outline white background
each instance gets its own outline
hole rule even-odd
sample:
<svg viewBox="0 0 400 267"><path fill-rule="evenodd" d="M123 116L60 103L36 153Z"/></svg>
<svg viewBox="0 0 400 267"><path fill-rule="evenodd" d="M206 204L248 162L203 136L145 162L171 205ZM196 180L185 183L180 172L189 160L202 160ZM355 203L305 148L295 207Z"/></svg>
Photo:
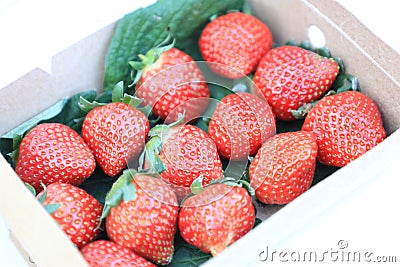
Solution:
<svg viewBox="0 0 400 267"><path fill-rule="evenodd" d="M144 6L155 1L135 0L91 1L53 1L37 0L33 1L23 0L0 0L0 32L1 36L0 47L0 88L6 85L37 66L48 69L52 55L60 51L98 29L112 22L140 6ZM397 6L398 1L390 0L373 1L369 0L340 0L338 1L352 12L368 27L377 35L400 53L400 37L398 31L400 23ZM27 266L9 239L6 223L0 213L0 266L22 267ZM362 198L356 204L362 205Z"/></svg>

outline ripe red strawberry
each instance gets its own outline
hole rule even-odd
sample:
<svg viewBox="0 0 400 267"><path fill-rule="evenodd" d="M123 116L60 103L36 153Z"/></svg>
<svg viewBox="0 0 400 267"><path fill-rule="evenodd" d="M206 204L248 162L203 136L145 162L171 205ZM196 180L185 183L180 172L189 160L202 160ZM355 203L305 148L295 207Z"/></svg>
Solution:
<svg viewBox="0 0 400 267"><path fill-rule="evenodd" d="M95 157L97 163L103 169L104 173L110 176L114 176L121 172L126 166L128 161L140 155L144 148L147 135L150 127L147 117L140 111L128 104L120 102L117 102L97 107L91 110L87 115L84 120L82 128L82 137L91 148Z"/></svg>
<svg viewBox="0 0 400 267"><path fill-rule="evenodd" d="M218 183L207 186L201 193L188 198L182 203L179 215L178 223L181 235L188 243L197 247L205 253L210 253L214 256L221 252L252 229L255 221L255 212L250 195L243 187L234 186Z"/></svg>
<svg viewBox="0 0 400 267"><path fill-rule="evenodd" d="M155 267L155 265L143 258L137 255L132 251L122 246L111 241L105 240L98 240L88 244L81 249L81 253L84 258L88 263L90 267L102 267L106 266L133 267L131 266L140 267Z"/></svg>
<svg viewBox="0 0 400 267"><path fill-rule="evenodd" d="M273 37L267 25L252 15L238 12L232 12L217 18L206 25L201 34L199 41L199 49L204 59L208 62L211 69L215 72L223 76L230 78L240 78L254 71L261 58L266 52L272 48L273 41Z"/></svg>
<svg viewBox="0 0 400 267"><path fill-rule="evenodd" d="M276 128L274 115L270 107L267 102L255 95L248 93L231 94L223 98L218 104L212 116L208 129L208 134L215 141L220 156L232 160L247 160L248 156L253 156L265 141L275 133Z"/></svg>
<svg viewBox="0 0 400 267"><path fill-rule="evenodd" d="M323 164L341 167L346 165L353 160L359 157L378 144L383 141L386 135L382 122L381 116L377 106L370 98L360 92L352 91L348 91L334 95L325 97L318 102L311 110L308 114L301 130L313 132L319 147L317 160Z"/></svg>
<svg viewBox="0 0 400 267"><path fill-rule="evenodd" d="M113 186L106 198L105 211L102 216L106 218L106 230L108 235L111 240L133 251L137 254L157 264L163 265L169 263L172 259L174 248L174 237L177 227L178 205L177 198L172 189L162 180L148 175L140 174L133 175L130 170L126 170Z"/></svg>
<svg viewBox="0 0 400 267"><path fill-rule="evenodd" d="M93 240L100 231L97 226L99 225L103 206L95 198L82 189L73 185L66 183L60 183L56 182L49 185L46 190L38 194L37 198L39 199L44 198L43 205L57 205L58 207L51 215L59 225L61 229L65 232L72 242L80 248Z"/></svg>
<svg viewBox="0 0 400 267"><path fill-rule="evenodd" d="M319 98L330 88L336 77L339 71L339 65L332 59L322 57L315 53L296 46L283 46L269 50L261 60L257 68L254 78L254 82L258 91L267 99L278 119L283 120L294 120L292 113L303 105Z"/></svg>
<svg viewBox="0 0 400 267"><path fill-rule="evenodd" d="M204 78L197 65L189 55L176 48L171 48L172 46L160 47L152 49L144 56L140 55L142 62L130 62L134 69L138 70L136 89L136 96L144 99L144 104L150 106L154 115L159 116L168 123L176 121L179 113L184 114L187 121L198 118L208 105L208 99L210 95L209 90Z"/></svg>
<svg viewBox="0 0 400 267"><path fill-rule="evenodd" d="M21 142L19 149L19 155L16 164L15 170L21 180L28 183L37 190L41 190L41 183L48 185L54 182L61 182L79 185L88 177L93 173L96 165L95 160L89 148L81 137L73 130L69 127L65 125L57 123L44 123L36 126L28 132Z"/></svg>
<svg viewBox="0 0 400 267"><path fill-rule="evenodd" d="M299 131L295 132L280 133L267 140L260 149L250 165L249 170L251 184L254 189L257 199L266 204L284 204L288 203L300 195L305 191L308 190L311 185L315 170L316 164L316 159L318 147L316 141L311 133Z"/></svg>
<svg viewBox="0 0 400 267"><path fill-rule="evenodd" d="M155 168L159 172L161 177L172 184L181 187L189 188L193 181L202 175L203 179L203 185L207 185L213 180L219 179L223 176L222 171L222 164L218 154L216 146L213 140L201 129L192 125L186 124L171 127L166 125L160 125L153 128L149 133L154 137L149 141L149 145L155 141L161 143L162 148L158 156L164 166L162 170ZM154 162L149 161L150 165L154 167Z"/></svg>

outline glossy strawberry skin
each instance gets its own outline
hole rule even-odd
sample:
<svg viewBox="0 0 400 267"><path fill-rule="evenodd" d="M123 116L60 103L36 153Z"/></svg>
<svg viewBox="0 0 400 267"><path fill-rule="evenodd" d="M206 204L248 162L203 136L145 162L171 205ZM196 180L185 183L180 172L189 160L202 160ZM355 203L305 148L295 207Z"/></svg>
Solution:
<svg viewBox="0 0 400 267"><path fill-rule="evenodd" d="M244 13L237 12L233 12L219 17L207 24L201 34L199 41L199 49L204 59L208 62L211 69L220 75L230 78L240 78L254 71L258 63L264 54L272 48L273 41L273 37L269 29L265 24L255 17Z"/></svg>
<svg viewBox="0 0 400 267"><path fill-rule="evenodd" d="M147 118L143 113L129 105L121 102L116 102L95 108L90 111L85 118L82 128L82 136L93 152L97 163L108 176L114 176L121 172L126 166L128 161L136 158L142 153L150 126Z"/></svg>
<svg viewBox="0 0 400 267"><path fill-rule="evenodd" d="M100 231L98 227L103 206L95 198L82 189L73 185L65 183L51 183L47 188L47 195L42 205L55 204L60 204L60 207L54 212L51 215L74 244L75 244L80 248L93 240L97 236ZM44 192L40 192L37 197L38 199Z"/></svg>
<svg viewBox="0 0 400 267"><path fill-rule="evenodd" d="M315 171L318 148L316 141L311 133L299 131L297 132L290 132L277 134L266 141L260 149L250 165L249 170L251 184L255 191L257 199L266 204L287 204L310 188Z"/></svg>
<svg viewBox="0 0 400 267"><path fill-rule="evenodd" d="M193 181L203 175L203 185L207 185L213 180L219 179L223 176L222 171L222 164L218 154L216 146L213 140L201 129L192 125L186 124L173 127L169 130L167 136L163 136L163 145L159 157L166 166L166 170L160 174L162 178L174 185L189 188Z"/></svg>
<svg viewBox="0 0 400 267"><path fill-rule="evenodd" d="M117 266L122 267L155 267L155 265L126 248L111 241L105 240L98 240L90 243L84 246L80 251L82 255L89 265L91 267Z"/></svg>
<svg viewBox="0 0 400 267"><path fill-rule="evenodd" d="M38 191L42 189L41 183L48 185L54 182L59 182L70 183L76 185L80 184L93 173L96 165L94 157L89 148L82 138L73 130L68 126L57 123L44 123L38 125L29 131L23 139L20 145L18 157L15 170L21 180L28 183Z"/></svg>
<svg viewBox="0 0 400 267"><path fill-rule="evenodd" d="M161 54L157 61L143 69L142 75L136 85L136 96L144 99L144 104L150 106L154 115L159 116L168 123L176 121L179 113L185 114L185 120L188 121L198 118L208 105L208 99L210 95L208 87L202 74L196 64L190 56L177 48L171 48Z"/></svg>
<svg viewBox="0 0 400 267"><path fill-rule="evenodd" d="M208 129L209 136L213 139L217 146L218 152L221 157L232 160L247 160L248 156L254 156L264 142L275 133L276 129L275 118L270 107L266 101L253 94L247 93L231 94L223 98L218 104L212 116Z"/></svg>
<svg viewBox="0 0 400 267"><path fill-rule="evenodd" d="M106 219L106 230L110 239L115 242L133 251L137 254L157 264L163 265L169 263L172 259L174 248L174 236L176 232L178 212L178 204L176 196L172 189L161 179L143 175L137 175L131 180L136 188L136 193L137 197L133 200L126 202L123 200L115 207L111 208L110 213Z"/></svg>
<svg viewBox="0 0 400 267"><path fill-rule="evenodd" d="M332 59L322 57L315 53L299 47L291 46L283 46L269 50L261 60L257 68L254 78L254 82L259 94L263 95L271 106L278 119L287 121L295 119L291 112L298 109L303 105L319 98L330 88L336 77L339 71L339 65Z"/></svg>
<svg viewBox="0 0 400 267"><path fill-rule="evenodd" d="M210 253L214 256L221 252L252 229L255 219L255 212L251 198L245 188L223 184L214 184L209 186L205 187L204 191L185 200L181 206L178 222L181 236L190 244L197 247L205 253Z"/></svg>
<svg viewBox="0 0 400 267"><path fill-rule="evenodd" d="M317 160L323 164L334 166L342 167L359 157L384 140L386 135L381 116L377 106L370 98L359 92L353 91L349 91L325 97L316 104L307 115L302 128L303 131L309 131L313 133L317 141L319 150Z"/></svg>

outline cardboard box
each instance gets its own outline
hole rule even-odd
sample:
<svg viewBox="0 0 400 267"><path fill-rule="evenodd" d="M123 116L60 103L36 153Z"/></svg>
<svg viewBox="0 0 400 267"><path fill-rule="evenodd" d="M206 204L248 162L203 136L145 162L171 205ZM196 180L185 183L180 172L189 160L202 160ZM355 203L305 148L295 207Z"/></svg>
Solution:
<svg viewBox="0 0 400 267"><path fill-rule="evenodd" d="M261 264L259 254L268 238L268 244L290 244L290 235L299 234L310 219L332 207L333 203L357 193L356 189L362 184L375 181L379 175L379 162L373 159L379 158L384 162L386 167L398 165L400 161L392 156L400 151L400 132L396 131L400 125L400 107L396 100L400 98L400 74L397 70L400 56L375 36L348 12L336 2L321 0L251 0L255 14L267 23L271 29L277 42L281 43L293 38L299 41L307 39L307 30L310 25L317 25L325 35L327 44L333 55L341 57L344 61L348 72L359 77L363 92L376 101L383 115L384 125L390 137L364 156L327 178L291 203L283 208L273 207L265 217L275 214L219 256L207 262L206 266L254 266ZM64 97L91 88L102 88L104 58L115 24L111 24L63 51L53 57L51 74L37 68L0 90L0 115L0 134L7 132ZM47 267L58 266L87 266L72 244L24 186L4 158L0 156L0 170L2 178L0 189L0 210L10 226L10 232L31 265ZM390 179L392 175L387 173L380 179ZM365 172L365 166L369 166L373 171ZM280 228L284 223L285 229Z"/></svg>

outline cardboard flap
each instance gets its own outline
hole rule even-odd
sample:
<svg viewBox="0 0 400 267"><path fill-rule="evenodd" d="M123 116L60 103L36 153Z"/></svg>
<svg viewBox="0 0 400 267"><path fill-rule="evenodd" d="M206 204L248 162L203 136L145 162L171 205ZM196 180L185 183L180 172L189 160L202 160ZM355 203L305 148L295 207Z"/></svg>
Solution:
<svg viewBox="0 0 400 267"><path fill-rule="evenodd" d="M49 73L39 68L34 69L19 79L0 90L0 99L2 100L0 104L0 135L5 133L44 110L64 97L72 95L79 92L91 89L102 90L102 85L104 73L104 63L110 37L115 25L113 23L71 46L53 57L52 62L51 72Z"/></svg>

